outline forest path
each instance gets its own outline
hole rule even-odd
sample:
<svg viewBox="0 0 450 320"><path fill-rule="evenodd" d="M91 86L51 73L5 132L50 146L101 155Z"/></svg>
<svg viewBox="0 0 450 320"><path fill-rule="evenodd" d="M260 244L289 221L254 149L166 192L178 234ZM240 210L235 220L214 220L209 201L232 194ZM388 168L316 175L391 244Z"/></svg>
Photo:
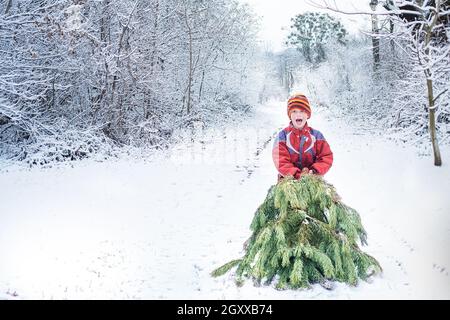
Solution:
<svg viewBox="0 0 450 320"><path fill-rule="evenodd" d="M314 110L310 125L324 133L335 155L335 163L325 178L334 185L346 204L358 210L369 235L369 246L362 248L379 260L385 273L355 287L338 284L332 292L315 285L311 290L295 291L278 291L270 287L256 287L249 281L241 288L236 287L230 274L213 280L208 274L216 267L242 254L242 243L250 236L249 226L255 210L263 201L270 186L276 182L276 172L271 159L272 138L287 122L283 102L272 102L262 107L243 125L224 131L212 130L195 142L175 145L171 150L146 160L123 159L101 163L86 161L70 167L26 171L14 170L0 173L0 214L0 298L64 299L347 299L450 298L449 262L450 229L450 203L446 194L450 187L450 171L447 163L441 168L434 168L429 157L418 158L413 149L402 148L380 137L330 117L327 112ZM443 159L448 159L448 148L443 148Z"/></svg>

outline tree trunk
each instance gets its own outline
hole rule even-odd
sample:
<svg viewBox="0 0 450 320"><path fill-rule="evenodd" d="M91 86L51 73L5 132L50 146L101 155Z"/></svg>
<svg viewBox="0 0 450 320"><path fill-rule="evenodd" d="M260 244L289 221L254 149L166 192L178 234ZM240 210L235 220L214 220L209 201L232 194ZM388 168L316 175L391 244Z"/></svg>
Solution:
<svg viewBox="0 0 450 320"><path fill-rule="evenodd" d="M188 115L189 115L191 110L191 93L192 89L193 71L193 41L192 32L191 28L189 24L187 9L185 9L185 17L186 25L188 30L189 42L189 69L188 82L187 89L186 110Z"/></svg>
<svg viewBox="0 0 450 320"><path fill-rule="evenodd" d="M394 29L395 28L394 23L392 20L389 20L390 26L390 36L393 37ZM391 52L394 57L395 55L395 42L393 38L390 41L391 48Z"/></svg>
<svg viewBox="0 0 450 320"><path fill-rule="evenodd" d="M431 79L427 79L428 96L429 104L429 127L434 156L434 162L435 166L440 166L442 165L442 161L439 146L437 139L436 131L435 116L435 102L433 92L433 83Z"/></svg>
<svg viewBox="0 0 450 320"><path fill-rule="evenodd" d="M432 72L430 65L432 59L431 58L432 51L430 49L430 44L431 42L433 29L437 23L439 13L440 9L440 0L436 0L436 10L432 21L430 25L426 27L425 49L426 59L426 68L424 71L426 76L427 82L428 100L429 122L429 128L431 140L434 156L434 162L435 166L442 166L442 161L438 142L436 132L435 109L435 99L433 91L433 87Z"/></svg>
<svg viewBox="0 0 450 320"><path fill-rule="evenodd" d="M199 94L198 99L198 103L200 103L202 95L203 86L205 75L205 70L203 70L202 73L202 78L200 83Z"/></svg>
<svg viewBox="0 0 450 320"><path fill-rule="evenodd" d="M373 54L374 66L373 64L374 71L378 70L380 62L380 41L378 37L378 21L377 17L374 13L372 16L372 36Z"/></svg>
<svg viewBox="0 0 450 320"><path fill-rule="evenodd" d="M102 16L100 20L100 38L103 43L103 44L108 42L109 45L111 39L110 30L110 14L109 12L110 0L104 0L102 4L102 10L101 14Z"/></svg>
<svg viewBox="0 0 450 320"><path fill-rule="evenodd" d="M12 6L12 0L8 0L7 4L6 2L5 15L8 14L8 13Z"/></svg>
<svg viewBox="0 0 450 320"><path fill-rule="evenodd" d="M150 68L151 66L150 73L151 77L154 73L155 66L156 62L157 48L157 38L159 35L158 31L159 25L159 1L156 1L155 6L155 20L153 26L154 31L154 35L152 41L152 51L150 59Z"/></svg>

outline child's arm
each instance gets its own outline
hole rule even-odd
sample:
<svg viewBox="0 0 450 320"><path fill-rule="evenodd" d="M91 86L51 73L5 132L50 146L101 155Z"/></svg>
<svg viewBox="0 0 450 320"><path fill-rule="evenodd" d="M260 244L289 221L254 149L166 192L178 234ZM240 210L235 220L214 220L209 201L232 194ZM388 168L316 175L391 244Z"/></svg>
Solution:
<svg viewBox="0 0 450 320"><path fill-rule="evenodd" d="M309 168L314 170L317 174L321 175L325 175L328 171L332 165L333 161L333 154L331 150L329 145L325 139L321 140L316 141L316 148L317 152L316 156L316 160L312 166Z"/></svg>
<svg viewBox="0 0 450 320"><path fill-rule="evenodd" d="M279 173L283 176L292 176L298 179L301 174L301 170L297 167L295 165L292 161L286 143L286 135L283 130L279 134L276 140L275 140L272 152L273 161Z"/></svg>

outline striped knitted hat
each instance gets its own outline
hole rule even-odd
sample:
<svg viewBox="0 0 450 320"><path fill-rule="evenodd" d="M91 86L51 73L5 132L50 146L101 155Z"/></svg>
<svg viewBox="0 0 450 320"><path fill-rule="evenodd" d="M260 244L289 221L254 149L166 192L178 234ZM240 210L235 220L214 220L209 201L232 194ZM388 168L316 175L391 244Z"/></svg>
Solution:
<svg viewBox="0 0 450 320"><path fill-rule="evenodd" d="M312 117L311 116L311 108L308 100L305 95L304 95L300 93L295 93L288 98L287 112L289 117L291 116L291 112L295 109L299 109L303 110L308 114L308 118Z"/></svg>

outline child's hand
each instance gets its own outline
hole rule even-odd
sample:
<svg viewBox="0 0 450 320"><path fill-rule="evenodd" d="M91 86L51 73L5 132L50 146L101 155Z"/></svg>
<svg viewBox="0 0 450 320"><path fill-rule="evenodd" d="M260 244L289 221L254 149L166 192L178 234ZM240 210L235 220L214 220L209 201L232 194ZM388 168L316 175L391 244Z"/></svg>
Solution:
<svg viewBox="0 0 450 320"><path fill-rule="evenodd" d="M315 172L314 170L310 170L310 169L305 167L305 168L302 169L302 174L314 174Z"/></svg>

